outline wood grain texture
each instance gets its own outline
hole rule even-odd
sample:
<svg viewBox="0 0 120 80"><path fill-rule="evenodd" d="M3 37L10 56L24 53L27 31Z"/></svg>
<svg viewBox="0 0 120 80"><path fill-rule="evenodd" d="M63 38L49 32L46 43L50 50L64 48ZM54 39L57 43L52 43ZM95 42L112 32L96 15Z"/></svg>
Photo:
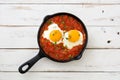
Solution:
<svg viewBox="0 0 120 80"><path fill-rule="evenodd" d="M73 14L79 17L85 24L86 25L108 25L106 26L110 25L114 25L115 26L120 25L120 10L119 12L120 5L56 5L58 4L50 5L21 5L15 4L17 5L0 5L0 25L40 25L43 20L43 19L46 15L50 15L54 13L61 12L68 12Z"/></svg>
<svg viewBox="0 0 120 80"><path fill-rule="evenodd" d="M0 48L38 48L37 39L37 31L38 33L39 26L35 26L37 27L0 27L0 34L1 32L0 37L1 37L0 44ZM88 34L89 38L88 39L88 44L87 48L120 48L120 43L119 45L120 39L120 27L97 27L87 26Z"/></svg>
<svg viewBox="0 0 120 80"><path fill-rule="evenodd" d="M119 80L120 78L120 24L120 0L63 0L10 0L0 0L0 80L51 80L104 80ZM46 58L43 58L36 63L29 72L23 75L19 74L18 72L18 68L21 64L30 59L34 56L39 52L38 48L37 39L37 34L39 27L40 24L42 23L43 19L46 15L50 15L57 12L67 12L72 13L79 17L85 24L87 28L89 36L88 44L87 48L84 53L82 58L79 60L74 61L66 63L60 63L54 62Z"/></svg>
<svg viewBox="0 0 120 80"><path fill-rule="evenodd" d="M65 1L59 0L50 0L52 1L46 0L29 0L31 1L25 0L13 0L9 1L9 0L4 1L6 0L1 0L0 3L96 3L100 1L98 0L88 0L90 1L86 0L63 0Z"/></svg>
<svg viewBox="0 0 120 80"><path fill-rule="evenodd" d="M8 79L17 80L51 80L49 79L54 80L67 80L65 79L70 80L75 80L73 79L78 80L116 80L120 79L120 73L55 73L57 72L50 73L46 72L48 73L29 73L22 75L16 72L14 73L2 73L1 71L0 76L0 80L10 80Z"/></svg>
<svg viewBox="0 0 120 80"><path fill-rule="evenodd" d="M119 52L120 54L120 49L86 49L86 50L83 55L81 59L79 60L72 61L67 63L60 63L52 61L47 58L43 58L36 63L32 68L30 71L114 71L119 72L120 70L120 56ZM30 59L38 53L40 51L37 49L33 50L29 49L28 50L24 49L4 49L0 50L0 71L18 71L18 67L23 63L27 61L29 59Z"/></svg>
<svg viewBox="0 0 120 80"><path fill-rule="evenodd" d="M113 3L111 4L116 3L120 3L120 1L118 0L63 0L65 1L61 0L0 0L0 3Z"/></svg>

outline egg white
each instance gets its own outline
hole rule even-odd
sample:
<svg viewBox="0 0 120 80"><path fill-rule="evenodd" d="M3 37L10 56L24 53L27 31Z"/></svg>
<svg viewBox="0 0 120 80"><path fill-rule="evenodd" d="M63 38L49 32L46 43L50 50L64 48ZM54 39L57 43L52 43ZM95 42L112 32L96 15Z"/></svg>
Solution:
<svg viewBox="0 0 120 80"><path fill-rule="evenodd" d="M83 36L81 32L79 31L80 36L78 41L74 42L70 42L67 38L68 38L68 32L65 33L63 39L63 46L69 48L67 49L71 49L75 46L82 45L83 43Z"/></svg>
<svg viewBox="0 0 120 80"><path fill-rule="evenodd" d="M52 23L52 24L48 26L48 30L46 30L44 31L42 36L47 39L51 42L57 44L58 44L62 42L62 38L57 42L52 42L54 41L50 40L49 36L51 32L51 31L55 30L59 30L61 33L63 37L63 32L58 26L56 23Z"/></svg>

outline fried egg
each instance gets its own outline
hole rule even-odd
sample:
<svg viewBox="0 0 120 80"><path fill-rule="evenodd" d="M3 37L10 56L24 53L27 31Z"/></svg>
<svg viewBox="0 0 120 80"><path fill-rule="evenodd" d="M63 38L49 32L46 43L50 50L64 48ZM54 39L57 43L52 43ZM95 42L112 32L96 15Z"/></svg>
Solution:
<svg viewBox="0 0 120 80"><path fill-rule="evenodd" d="M56 23L52 23L52 24L48 26L48 30L45 30L43 33L43 37L47 39L51 42L57 44L61 43L62 42L63 32L58 26Z"/></svg>
<svg viewBox="0 0 120 80"><path fill-rule="evenodd" d="M81 32L77 30L71 30L69 31L64 34L63 41L63 46L69 48L67 49L71 49L75 46L82 45L83 43L83 36Z"/></svg>

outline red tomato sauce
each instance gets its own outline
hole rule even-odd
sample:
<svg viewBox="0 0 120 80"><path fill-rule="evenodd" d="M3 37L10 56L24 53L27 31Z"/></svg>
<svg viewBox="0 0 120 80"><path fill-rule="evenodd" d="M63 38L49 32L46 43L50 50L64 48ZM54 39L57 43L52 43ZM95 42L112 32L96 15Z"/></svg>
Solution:
<svg viewBox="0 0 120 80"><path fill-rule="evenodd" d="M46 54L50 57L56 60L61 61L66 61L71 59L75 57L80 54L80 53L84 46L86 38L86 35L84 30L83 27L80 22L79 22L74 18L70 16L66 15L58 15L60 16L56 16L52 18L51 18L46 22L45 23L41 29L40 34L40 40L39 38L40 42L40 45ZM67 48L63 46L63 43L58 44L54 44L49 41L49 40L45 38L44 39L42 35L44 31L48 29L48 26L53 22L57 24L58 24L59 28L62 30L67 30L65 31L74 30L79 30L83 35L83 44L81 45L76 46L71 49L67 49Z"/></svg>

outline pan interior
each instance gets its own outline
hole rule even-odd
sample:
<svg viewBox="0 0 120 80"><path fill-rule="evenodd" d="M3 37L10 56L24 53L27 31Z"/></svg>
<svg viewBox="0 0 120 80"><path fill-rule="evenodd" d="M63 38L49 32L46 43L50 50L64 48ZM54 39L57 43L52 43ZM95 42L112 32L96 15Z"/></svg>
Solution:
<svg viewBox="0 0 120 80"><path fill-rule="evenodd" d="M44 55L50 59L58 62L67 62L73 60L82 55L85 48L86 47L88 38L87 31L84 24L83 23L80 19L73 15L68 13L59 13L51 15L45 17L45 18L42 24L39 29L38 36L38 44L43 55ZM66 15L71 17L78 21L82 26L82 28L84 32L85 37L84 41L84 45L83 43L82 47L79 51L77 55L73 56L74 57L70 56L72 57L68 59L59 59L59 57L57 58L55 58L48 54L49 53L45 51L47 50L43 48L44 43L40 42L42 41L40 40L42 35L44 31L44 27L46 27L44 25L50 20L58 16L64 16L62 15ZM47 48L49 49L52 47ZM53 51L55 51L54 48ZM47 44L46 46L48 46ZM45 44L46 44L46 43L45 42ZM59 52L59 51L58 50L58 52ZM73 53L74 53L74 52L73 51ZM40 52L40 54L41 54L41 53Z"/></svg>

